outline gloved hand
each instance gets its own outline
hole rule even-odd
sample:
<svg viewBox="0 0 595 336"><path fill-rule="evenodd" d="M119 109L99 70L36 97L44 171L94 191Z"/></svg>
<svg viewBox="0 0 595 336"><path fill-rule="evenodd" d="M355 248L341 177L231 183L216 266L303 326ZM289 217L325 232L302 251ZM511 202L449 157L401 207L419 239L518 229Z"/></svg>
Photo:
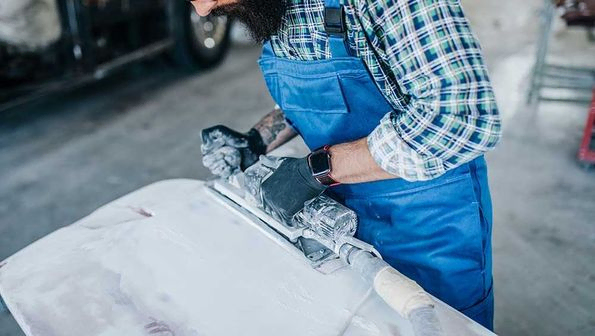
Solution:
<svg viewBox="0 0 595 336"><path fill-rule="evenodd" d="M219 125L202 130L202 139L203 143L201 149L203 156L203 164L215 175L225 178L249 167L257 161L259 156L266 153L266 147L260 134L256 129L252 129L246 134L240 133L222 125Z"/></svg>
<svg viewBox="0 0 595 336"><path fill-rule="evenodd" d="M263 178L263 170L266 174L267 168L272 171L260 184L260 188L249 187L248 190L257 201L258 205L273 217L286 223L290 223L293 216L304 207L304 203L320 195L327 187L321 184L312 176L311 171L306 158L297 159L291 158L272 159L269 157L262 157L260 162L245 171L246 185L252 185L256 184L251 179Z"/></svg>

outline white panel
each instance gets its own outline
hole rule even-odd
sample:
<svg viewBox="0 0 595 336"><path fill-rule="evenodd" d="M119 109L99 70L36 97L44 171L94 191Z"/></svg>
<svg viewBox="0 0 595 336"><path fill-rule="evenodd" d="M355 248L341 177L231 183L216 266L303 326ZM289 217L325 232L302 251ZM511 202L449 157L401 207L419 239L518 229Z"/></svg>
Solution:
<svg viewBox="0 0 595 336"><path fill-rule="evenodd" d="M170 180L151 185L104 206L89 216L34 243L1 264L0 273L0 291L13 314L28 336L73 335L104 335L214 335L409 335L410 326L379 299L347 267L327 276L311 269L303 257L288 252L286 246L268 237L244 219L233 214L207 194L202 182L187 180ZM438 309L445 328L452 335L486 335L491 334L441 303Z"/></svg>

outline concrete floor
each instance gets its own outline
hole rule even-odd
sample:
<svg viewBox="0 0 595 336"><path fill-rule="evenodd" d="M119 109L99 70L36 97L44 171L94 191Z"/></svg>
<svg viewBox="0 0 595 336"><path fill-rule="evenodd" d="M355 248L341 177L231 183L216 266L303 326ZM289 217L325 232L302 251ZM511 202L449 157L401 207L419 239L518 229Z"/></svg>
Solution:
<svg viewBox="0 0 595 336"><path fill-rule="evenodd" d="M248 128L273 105L256 66L257 48L237 45L225 62L215 70L198 74L184 74L159 62L150 62L131 72L74 92L64 94L10 114L0 116L0 261L39 238L82 217L101 205L151 182L174 177L207 178L207 171L200 165L199 130L220 122L239 129ZM499 148L488 155L495 212L494 257L496 304L496 332L502 335L595 335L595 171L585 171L577 164L575 157L588 105L542 103L537 110L524 106L523 97L532 60L537 26L536 13L542 2L538 0L502 0L497 2L485 0L464 0L465 8L483 45L505 121L505 136ZM552 55L574 64L594 62L595 48L588 47L583 33L557 27ZM0 336L23 335L8 314L0 316Z"/></svg>

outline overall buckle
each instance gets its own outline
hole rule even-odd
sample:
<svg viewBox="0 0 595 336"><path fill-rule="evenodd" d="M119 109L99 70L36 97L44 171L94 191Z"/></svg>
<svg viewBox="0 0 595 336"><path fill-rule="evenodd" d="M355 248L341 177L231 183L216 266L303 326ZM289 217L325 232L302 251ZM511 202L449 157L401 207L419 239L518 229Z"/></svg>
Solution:
<svg viewBox="0 0 595 336"><path fill-rule="evenodd" d="M338 8L326 8L325 6L324 13L324 19L325 31L330 35L342 35L346 32L345 25L345 15L343 5Z"/></svg>

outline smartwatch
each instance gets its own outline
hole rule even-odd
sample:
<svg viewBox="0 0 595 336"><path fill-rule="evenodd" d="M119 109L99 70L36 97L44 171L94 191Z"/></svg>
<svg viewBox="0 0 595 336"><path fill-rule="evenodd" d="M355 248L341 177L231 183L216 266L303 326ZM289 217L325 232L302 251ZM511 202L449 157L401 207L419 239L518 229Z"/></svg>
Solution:
<svg viewBox="0 0 595 336"><path fill-rule="evenodd" d="M314 151L308 155L307 159L312 175L317 181L323 185L328 186L332 186L340 184L331 175L331 156L329 150L330 146L328 145Z"/></svg>

